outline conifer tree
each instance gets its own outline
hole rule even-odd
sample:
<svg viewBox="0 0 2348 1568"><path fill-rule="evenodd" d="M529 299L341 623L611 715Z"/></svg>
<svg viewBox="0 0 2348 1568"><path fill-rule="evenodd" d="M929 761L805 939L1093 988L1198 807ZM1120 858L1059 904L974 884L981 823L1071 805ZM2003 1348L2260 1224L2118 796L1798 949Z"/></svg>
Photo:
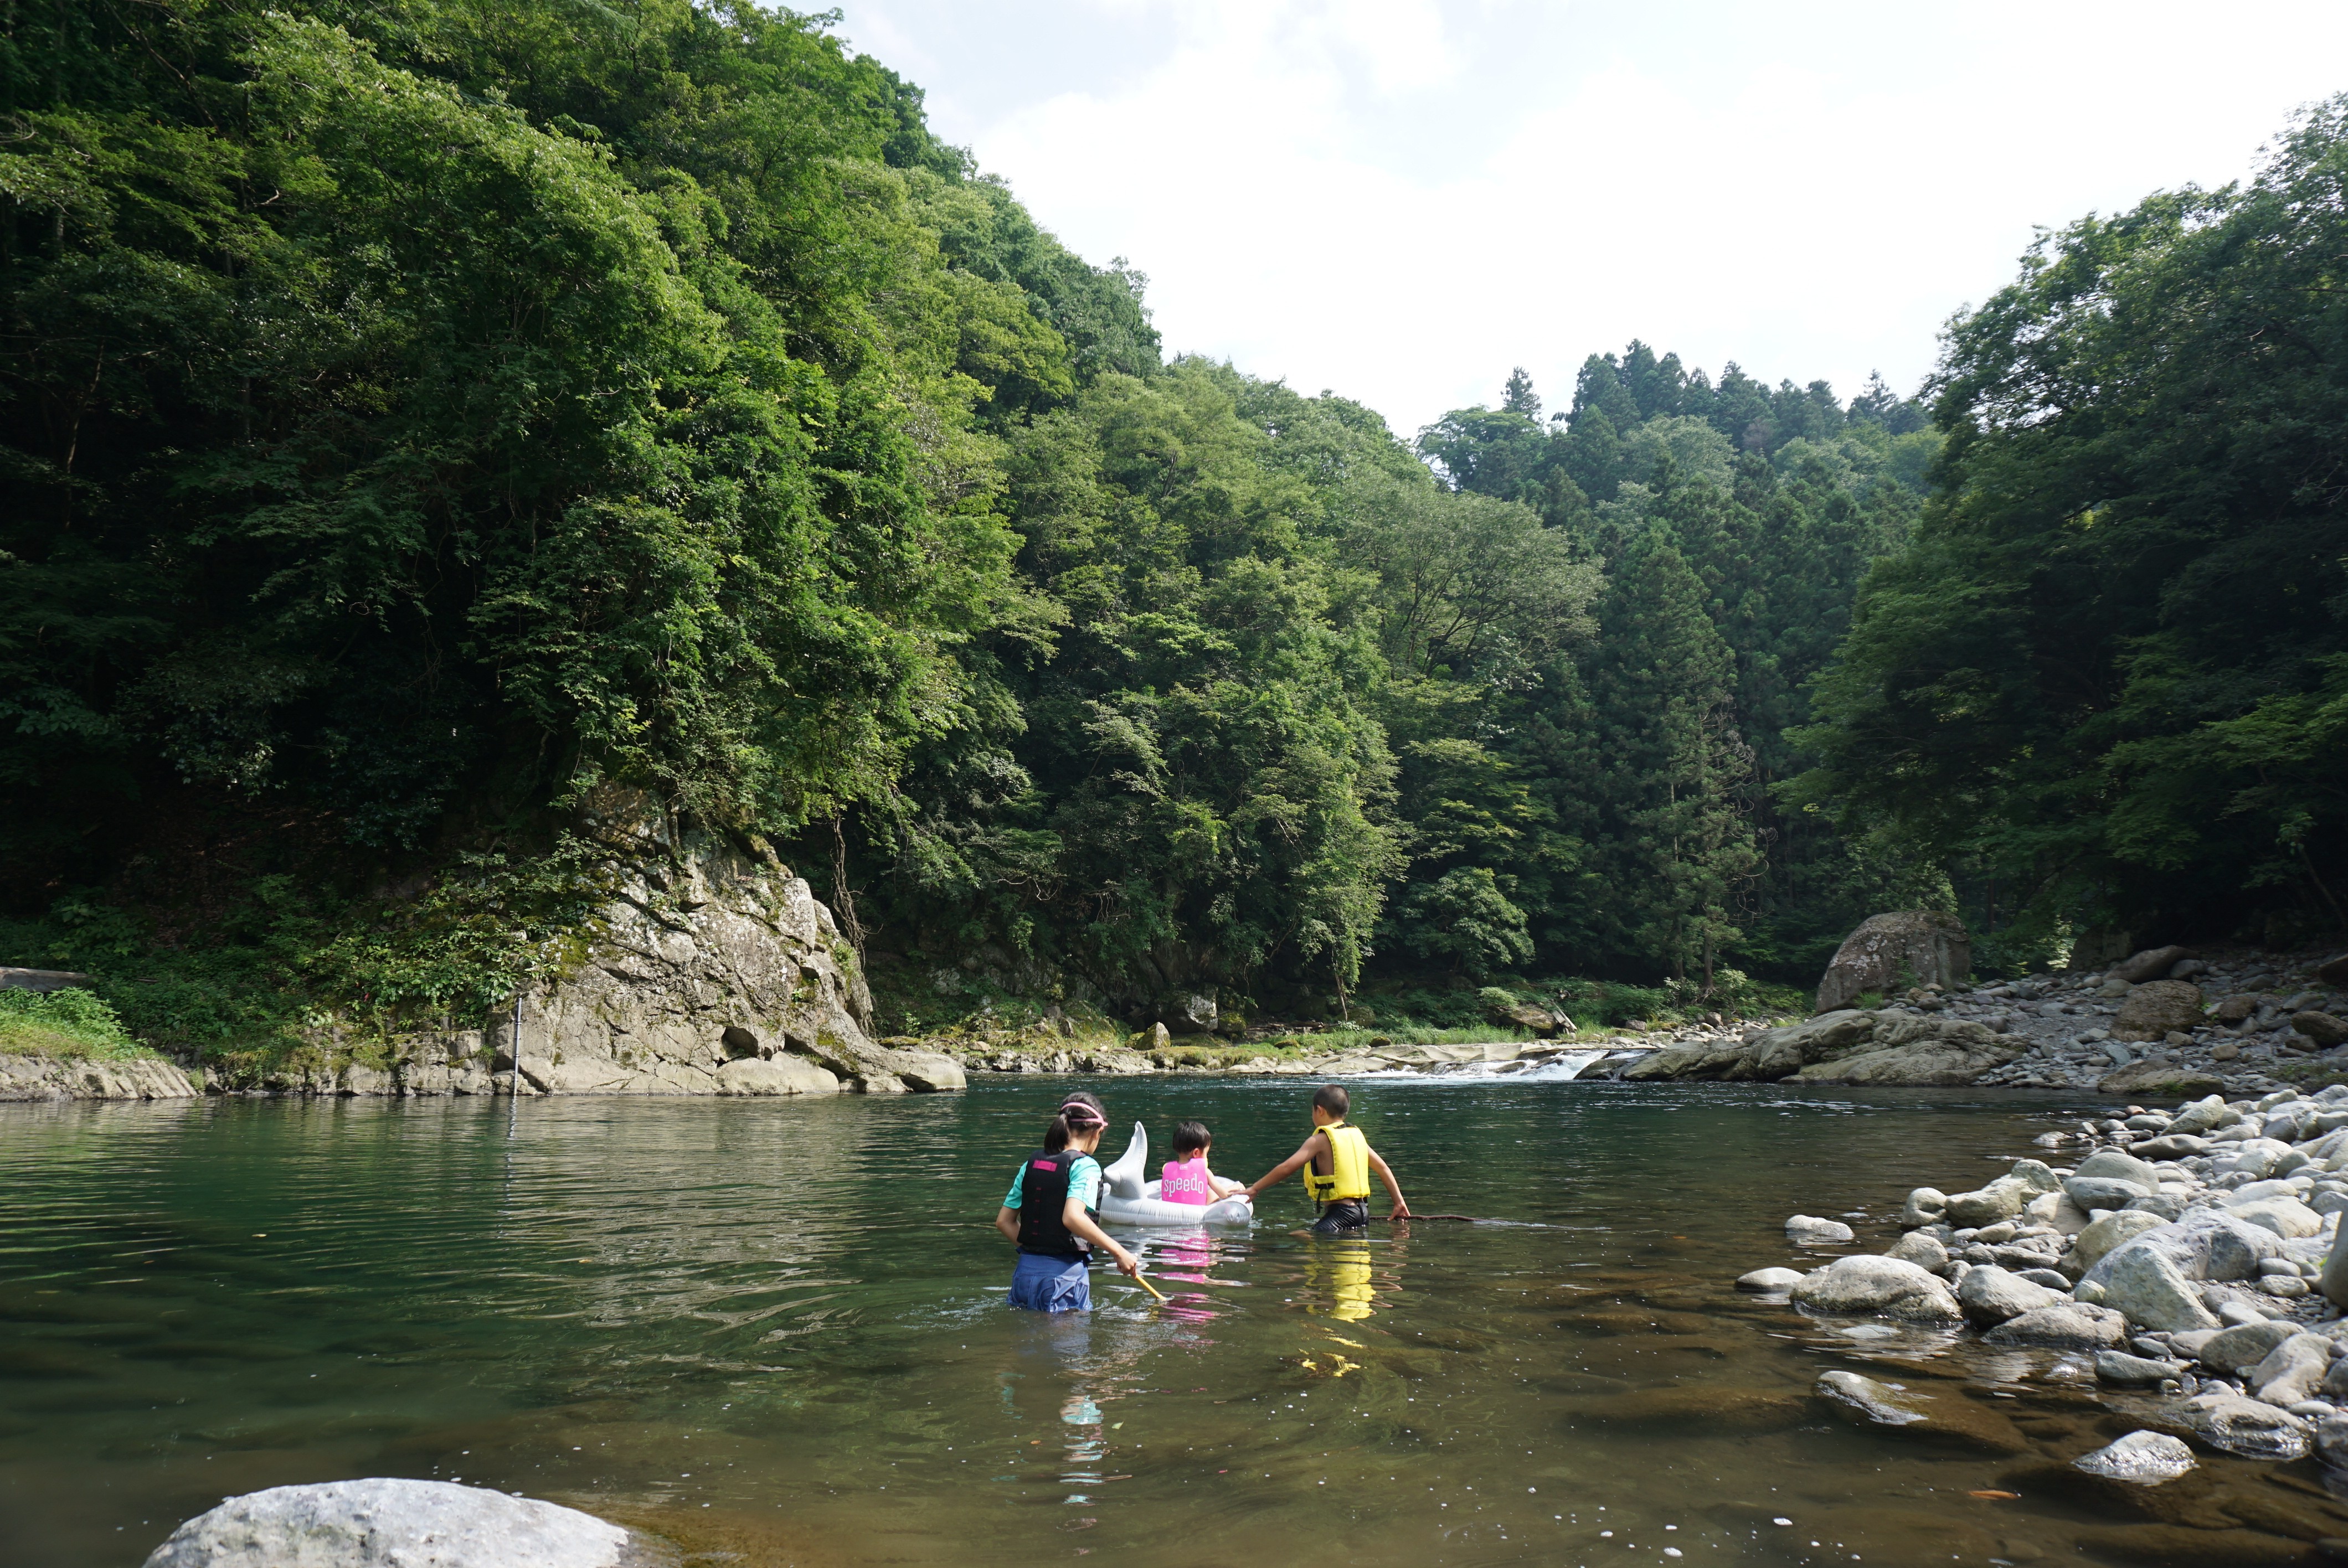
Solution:
<svg viewBox="0 0 2348 1568"><path fill-rule="evenodd" d="M1616 563L1599 610L1600 633L1584 662L1591 711L1584 788L1594 849L1582 884L1586 938L1612 955L1644 955L1680 977L1698 972L1708 990L1717 953L1740 935L1731 915L1736 888L1757 869L1759 857L1741 794L1753 764L1733 718L1735 671L1731 651L1704 611L1703 586L1668 534L1656 528L1635 537Z"/></svg>

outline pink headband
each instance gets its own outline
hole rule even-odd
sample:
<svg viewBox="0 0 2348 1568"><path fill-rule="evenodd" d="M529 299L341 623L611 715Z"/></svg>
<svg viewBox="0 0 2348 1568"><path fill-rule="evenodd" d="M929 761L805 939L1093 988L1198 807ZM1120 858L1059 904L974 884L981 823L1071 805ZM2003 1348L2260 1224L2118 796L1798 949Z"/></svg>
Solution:
<svg viewBox="0 0 2348 1568"><path fill-rule="evenodd" d="M1060 1107L1058 1114L1068 1121L1072 1126L1098 1124L1105 1125L1105 1118L1101 1113L1084 1102L1072 1101Z"/></svg>

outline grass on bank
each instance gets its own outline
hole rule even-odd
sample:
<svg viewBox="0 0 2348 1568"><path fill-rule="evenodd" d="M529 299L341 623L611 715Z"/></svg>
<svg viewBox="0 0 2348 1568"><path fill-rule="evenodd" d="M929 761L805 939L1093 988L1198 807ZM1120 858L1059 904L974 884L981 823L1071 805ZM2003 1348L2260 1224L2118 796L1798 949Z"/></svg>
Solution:
<svg viewBox="0 0 2348 1568"><path fill-rule="evenodd" d="M115 1010L94 993L76 987L45 993L14 988L0 989L0 1054L80 1060L158 1060L160 1055L133 1040Z"/></svg>

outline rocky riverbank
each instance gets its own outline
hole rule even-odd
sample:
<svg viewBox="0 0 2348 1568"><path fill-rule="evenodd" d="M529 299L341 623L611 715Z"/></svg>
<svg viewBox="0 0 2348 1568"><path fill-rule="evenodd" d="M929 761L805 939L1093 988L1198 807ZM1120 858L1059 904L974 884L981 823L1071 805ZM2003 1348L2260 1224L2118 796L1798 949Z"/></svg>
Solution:
<svg viewBox="0 0 2348 1568"><path fill-rule="evenodd" d="M1749 1031L1738 1039L1678 1043L1622 1073L1644 1080L1791 1081L1879 1086L1987 1085L2084 1089L2129 1095L2264 1094L2282 1087L2274 1074L2298 1063L2348 1068L2348 958L2237 954L2201 958L2175 947L2143 951L2102 971L2043 976L1979 987L1962 982L1913 988L1892 1006L1838 1009L1789 1027Z"/></svg>
<svg viewBox="0 0 2348 1568"><path fill-rule="evenodd" d="M1983 1397L2015 1380L2099 1390L2106 1408L2140 1430L2073 1461L2080 1471L2129 1485L2158 1485L2194 1467L2194 1448L2281 1463L2317 1454L2330 1466L2348 1467L2348 1255L2340 1215L2348 1210L2348 1085L2230 1101L2212 1094L2169 1112L2139 1108L2040 1138L2051 1159L2022 1158L1987 1184L1952 1193L1921 1187L1907 1194L1890 1245L1807 1269L1765 1268L1739 1278L1740 1288L1779 1296L1804 1316L1843 1324L1841 1334L1912 1357L1968 1348ZM1943 1398L1895 1381L1840 1371L1822 1378L1817 1394L1848 1419L1952 1437L1989 1418L1974 1399ZM1787 1222L1787 1241L1803 1249L1837 1248L1859 1240L1845 1220L1797 1214Z"/></svg>

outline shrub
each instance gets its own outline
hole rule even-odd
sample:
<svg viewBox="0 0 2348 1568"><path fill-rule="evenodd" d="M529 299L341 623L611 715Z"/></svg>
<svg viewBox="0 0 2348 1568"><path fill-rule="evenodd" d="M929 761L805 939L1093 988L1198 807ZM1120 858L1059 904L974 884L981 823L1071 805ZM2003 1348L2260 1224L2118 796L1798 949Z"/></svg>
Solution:
<svg viewBox="0 0 2348 1568"><path fill-rule="evenodd" d="M0 990L0 1053L66 1057L124 1058L150 1055L129 1036L117 1012L101 999L85 989L70 988L46 993L12 988Z"/></svg>

